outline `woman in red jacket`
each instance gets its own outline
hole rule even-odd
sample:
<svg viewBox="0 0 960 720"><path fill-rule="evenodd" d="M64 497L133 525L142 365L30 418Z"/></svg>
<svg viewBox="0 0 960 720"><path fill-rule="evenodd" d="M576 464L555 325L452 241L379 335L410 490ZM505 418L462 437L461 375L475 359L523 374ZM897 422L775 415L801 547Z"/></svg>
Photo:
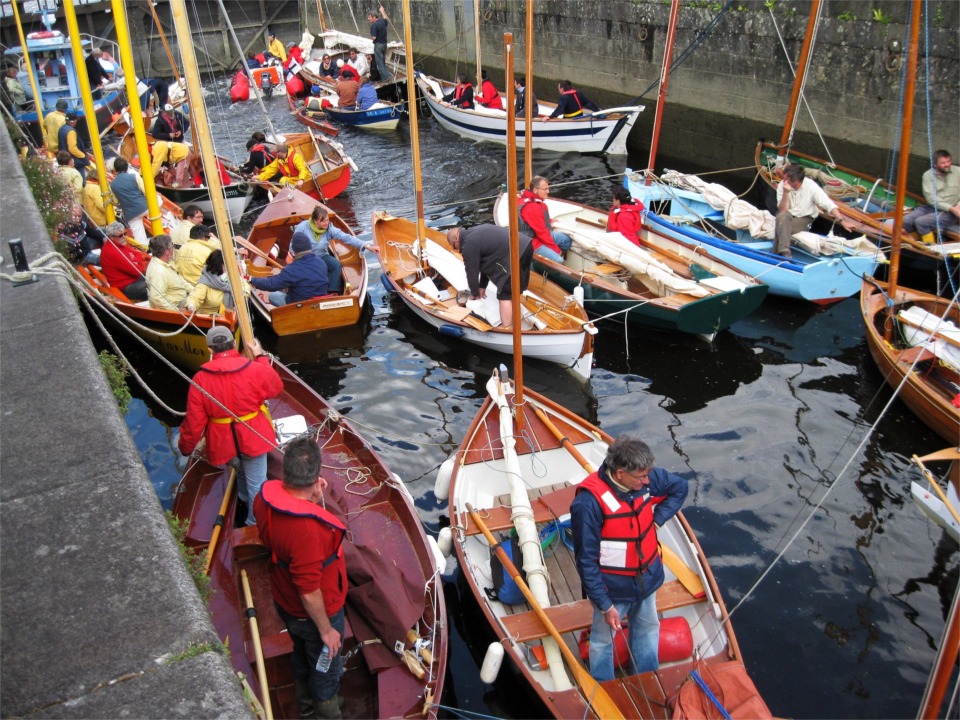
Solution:
<svg viewBox="0 0 960 720"><path fill-rule="evenodd" d="M632 242L639 246L639 235L641 227L641 216L644 206L638 201L634 201L630 192L623 186L615 188L613 195L613 205L608 215L607 232L619 232Z"/></svg>
<svg viewBox="0 0 960 720"><path fill-rule="evenodd" d="M494 84L488 78L486 70L481 70L481 79L482 79L479 96L475 98L477 104L492 109L503 109L503 105L501 97Z"/></svg>

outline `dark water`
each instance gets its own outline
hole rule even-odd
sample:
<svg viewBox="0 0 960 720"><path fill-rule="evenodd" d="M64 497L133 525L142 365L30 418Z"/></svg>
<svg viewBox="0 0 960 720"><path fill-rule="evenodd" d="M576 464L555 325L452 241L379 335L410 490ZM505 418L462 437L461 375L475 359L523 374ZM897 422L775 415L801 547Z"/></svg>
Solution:
<svg viewBox="0 0 960 720"><path fill-rule="evenodd" d="M594 376L586 389L556 366L527 363L525 382L613 433L636 432L652 446L659 464L690 479L691 492L684 511L697 532L730 607L739 604L732 618L748 668L775 715L800 718L914 718L959 573L957 546L919 512L909 496L910 456L938 450L945 444L892 397L868 355L856 298L822 310L773 298L710 345L696 339L603 325L598 340ZM408 483L427 529L437 532L447 508L432 495L435 468L456 448L480 404L489 370L503 359L436 335L384 292L374 267L369 316L363 327L318 339L296 339L276 348L282 357L368 437L394 472ZM466 142L421 117L421 145L427 213L431 221L489 222L493 196L505 179L504 148ZM339 138L360 167L347 192L330 205L361 232L368 232L375 208L411 217L415 210L407 124L394 133L374 134L344 129ZM451 621L455 622L448 704L478 714L523 716L526 705L478 681L478 660L460 635L471 614L450 585ZM626 160L535 153L534 173L548 176L557 195L605 207ZM127 420L162 502L168 505L178 475L171 439L176 422L155 405L136 400ZM223 85L207 100L220 153L241 160L245 138L264 125L255 103L229 107ZM173 407L183 409L186 385L171 373L158 369L148 375ZM282 97L266 102L279 131L299 131ZM681 170L696 166L675 157L662 162ZM257 329L267 346L277 343L265 328ZM776 562L757 588L754 582Z"/></svg>

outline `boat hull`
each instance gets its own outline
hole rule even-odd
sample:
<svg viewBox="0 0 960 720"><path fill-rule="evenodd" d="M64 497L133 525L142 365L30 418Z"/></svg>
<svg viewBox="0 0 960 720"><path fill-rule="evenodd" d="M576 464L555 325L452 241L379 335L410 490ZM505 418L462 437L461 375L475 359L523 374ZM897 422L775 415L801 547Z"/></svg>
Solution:
<svg viewBox="0 0 960 720"><path fill-rule="evenodd" d="M383 599L406 590L416 609L407 627L432 642L433 663L424 665L427 675L419 680L383 644L374 656L366 645L347 665L340 687L344 717L382 718L420 716L427 693L439 701L446 673L447 643L446 612L433 543L427 538L409 493L361 436L321 398L283 365L275 364L285 386L280 396L267 402L275 420L299 415L316 435L324 456L323 475L329 482L324 499L328 509L346 520L350 539L345 545L349 583L347 602L348 629L344 639L345 651L358 646L364 624L371 624L367 595ZM195 549L209 549L218 514L228 519L211 553L209 610L216 630L229 650L233 668L245 675L255 693L262 699L239 571L247 572L257 615L271 702L275 717L299 717L290 664L292 644L274 605L269 578L270 556L254 527L234 526L237 509L236 492L227 495L230 468L217 468L194 456L175 494L172 514L186 524L185 545ZM377 583L357 579L364 571L363 560L381 553L388 558L397 586L370 588ZM282 476L282 452L274 449L268 456L268 477ZM429 708L426 717L436 718L437 707Z"/></svg>
<svg viewBox="0 0 960 720"><path fill-rule="evenodd" d="M200 208L207 217L213 217L213 207L208 188L175 188L167 186L158 186L158 190L172 202L182 207L192 204ZM252 199L253 191L253 186L246 183L232 183L223 187L228 215L231 222L237 222L241 220Z"/></svg>
<svg viewBox="0 0 960 720"><path fill-rule="evenodd" d="M636 106L621 112L614 112L607 115L596 113L573 119L556 119L549 122L537 121L533 123L533 147L537 149L564 152L626 154L626 138L644 107ZM477 110L465 110L443 104L437 96L449 93L452 88L451 84L418 74L417 83L432 113L440 125L454 133L476 140L506 144L507 121L505 112L481 108ZM515 120L517 147L525 147L525 119L521 117ZM551 111L553 107L541 102L541 110Z"/></svg>
<svg viewBox="0 0 960 720"><path fill-rule="evenodd" d="M898 311L915 305L939 317L945 318L960 326L960 310L946 299L907 288L898 288L892 303L886 295L887 284L873 280L864 282L861 294L861 309L865 323L867 344L872 358L889 386L898 392L900 398L920 420L949 443L955 446L960 436L960 409L952 404L960 381L958 373L931 357L916 352L920 348L897 348L887 338L887 329L897 323L891 315L891 308ZM891 329L892 337L896 338L896 329Z"/></svg>
<svg viewBox="0 0 960 720"><path fill-rule="evenodd" d="M343 124L364 129L379 130L393 130L397 128L403 112L402 106L398 104L391 104L390 106L365 110L346 110L335 107L326 108L324 112L330 119Z"/></svg>

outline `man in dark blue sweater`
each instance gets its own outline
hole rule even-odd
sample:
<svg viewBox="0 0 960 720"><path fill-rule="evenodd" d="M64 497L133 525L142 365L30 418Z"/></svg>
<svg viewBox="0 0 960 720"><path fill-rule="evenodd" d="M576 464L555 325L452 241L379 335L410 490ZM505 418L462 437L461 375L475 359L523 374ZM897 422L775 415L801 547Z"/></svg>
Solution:
<svg viewBox="0 0 960 720"><path fill-rule="evenodd" d="M313 248L309 238L300 232L292 237L291 248L295 258L277 274L270 277L254 277L249 281L257 289L270 292L268 299L271 304L278 307L328 294L328 277L326 263L312 252Z"/></svg>

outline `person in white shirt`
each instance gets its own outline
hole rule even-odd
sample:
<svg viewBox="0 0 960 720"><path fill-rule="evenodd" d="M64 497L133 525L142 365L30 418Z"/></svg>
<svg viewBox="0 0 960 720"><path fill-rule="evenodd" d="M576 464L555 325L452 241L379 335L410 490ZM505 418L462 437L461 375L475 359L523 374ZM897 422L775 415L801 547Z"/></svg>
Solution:
<svg viewBox="0 0 960 720"><path fill-rule="evenodd" d="M356 70L358 75L362 78L369 77L370 69L368 61L365 55L358 52L357 48L350 48L349 53L349 58L346 63L351 66Z"/></svg>
<svg viewBox="0 0 960 720"><path fill-rule="evenodd" d="M784 178L778 186L777 191L778 212L776 216L775 233L775 252L788 259L792 257L790 246L792 235L809 229L821 210L849 231L853 229L853 224L842 216L837 206L817 183L805 176L802 166L791 164L784 169Z"/></svg>

